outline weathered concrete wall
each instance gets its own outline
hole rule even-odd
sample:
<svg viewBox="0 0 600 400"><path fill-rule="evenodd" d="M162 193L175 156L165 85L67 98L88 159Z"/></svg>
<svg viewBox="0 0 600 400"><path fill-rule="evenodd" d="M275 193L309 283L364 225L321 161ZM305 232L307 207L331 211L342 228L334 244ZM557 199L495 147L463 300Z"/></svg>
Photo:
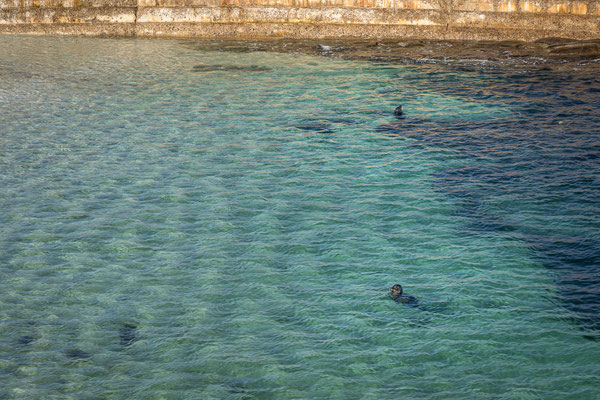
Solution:
<svg viewBox="0 0 600 400"><path fill-rule="evenodd" d="M74 34L93 35L193 37L214 38L253 38L276 37L313 38L337 37L370 38L395 38L406 37L436 39L532 40L552 36L580 39L600 38L600 1L560 0L0 0L0 33Z"/></svg>

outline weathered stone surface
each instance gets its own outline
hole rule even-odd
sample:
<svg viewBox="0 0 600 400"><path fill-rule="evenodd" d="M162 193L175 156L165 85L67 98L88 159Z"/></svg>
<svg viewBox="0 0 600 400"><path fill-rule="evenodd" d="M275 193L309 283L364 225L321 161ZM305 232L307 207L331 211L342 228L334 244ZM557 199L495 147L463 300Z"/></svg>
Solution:
<svg viewBox="0 0 600 400"><path fill-rule="evenodd" d="M107 8L130 7L137 7L138 0L0 0L0 9L17 9L25 11L26 10L43 8L50 9L73 8L83 8L96 7Z"/></svg>
<svg viewBox="0 0 600 400"><path fill-rule="evenodd" d="M534 40L549 36L583 39L600 38L600 3L577 0L0 0L0 33L67 34L137 36L250 38L275 37L321 38L330 37L383 38L398 38L407 37L437 39L510 40Z"/></svg>
<svg viewBox="0 0 600 400"><path fill-rule="evenodd" d="M542 7L540 3L527 0L520 2L520 8L522 12L535 13L539 13L542 11Z"/></svg>
<svg viewBox="0 0 600 400"><path fill-rule="evenodd" d="M82 25L78 23L74 24L64 24L55 23L51 24L18 24L4 25L0 24L0 33L13 34L48 35L58 35L71 36L75 35L98 36L120 36L124 37L136 35L136 29L135 24L116 24L98 23Z"/></svg>
<svg viewBox="0 0 600 400"><path fill-rule="evenodd" d="M561 3L557 4L553 4L549 9L549 13L556 14L565 14L569 13L569 3Z"/></svg>
<svg viewBox="0 0 600 400"><path fill-rule="evenodd" d="M587 14L588 9L587 4L579 2L576 2L572 4L572 13L575 14L579 15L583 15Z"/></svg>
<svg viewBox="0 0 600 400"><path fill-rule="evenodd" d="M464 11L473 11L490 12L494 12L494 0L465 0L457 5L457 10Z"/></svg>
<svg viewBox="0 0 600 400"><path fill-rule="evenodd" d="M41 24L87 24L105 23L120 24L131 24L135 23L136 17L136 8L57 8L53 9L49 8L36 8L25 12L15 9L0 10L0 26L4 25Z"/></svg>
<svg viewBox="0 0 600 400"><path fill-rule="evenodd" d="M499 3L498 7L498 11L503 12L512 12L516 11L517 7L516 2L515 0L504 0Z"/></svg>
<svg viewBox="0 0 600 400"><path fill-rule="evenodd" d="M302 8L256 7L180 8L162 8L155 7L139 9L137 16L137 24L150 23L245 23L251 22L256 23L268 21L270 23L349 24L400 25L438 25L443 22L438 11L430 11L410 10L403 11L374 9L365 14L364 10L343 8L328 8L322 9Z"/></svg>

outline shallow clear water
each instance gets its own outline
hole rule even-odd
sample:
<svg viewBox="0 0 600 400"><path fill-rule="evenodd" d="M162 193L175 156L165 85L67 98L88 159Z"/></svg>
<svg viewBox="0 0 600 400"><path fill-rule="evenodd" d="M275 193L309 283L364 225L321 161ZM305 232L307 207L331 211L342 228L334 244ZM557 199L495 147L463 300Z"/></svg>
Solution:
<svg viewBox="0 0 600 400"><path fill-rule="evenodd" d="M216 51L219 46L154 40L0 37L0 399L122 398L133 399L398 399L595 399L600 391L600 288L600 205L600 115L597 102L600 84L596 70L565 71L542 66L381 64L289 53ZM388 287L399 282L420 301L420 308L405 307L388 299ZM397 121L390 113L401 101L408 117Z"/></svg>

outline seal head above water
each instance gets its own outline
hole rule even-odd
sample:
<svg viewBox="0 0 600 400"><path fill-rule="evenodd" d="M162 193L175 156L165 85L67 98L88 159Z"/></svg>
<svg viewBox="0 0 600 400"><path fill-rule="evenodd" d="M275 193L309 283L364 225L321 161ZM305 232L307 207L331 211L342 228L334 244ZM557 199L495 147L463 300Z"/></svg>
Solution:
<svg viewBox="0 0 600 400"><path fill-rule="evenodd" d="M404 294L402 286L399 284L394 284L390 289L390 298L391 298L398 303L406 304L412 307L418 307L418 300L412 296Z"/></svg>
<svg viewBox="0 0 600 400"><path fill-rule="evenodd" d="M394 115L397 117L403 117L404 115L402 105L399 105L394 111Z"/></svg>

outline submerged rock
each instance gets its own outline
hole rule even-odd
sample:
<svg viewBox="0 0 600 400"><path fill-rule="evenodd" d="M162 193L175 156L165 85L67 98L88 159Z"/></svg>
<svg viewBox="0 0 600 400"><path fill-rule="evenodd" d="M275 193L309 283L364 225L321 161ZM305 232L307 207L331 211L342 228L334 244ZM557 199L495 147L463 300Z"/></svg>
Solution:
<svg viewBox="0 0 600 400"><path fill-rule="evenodd" d="M548 38L543 38L535 41L534 43L550 45L569 43L573 42L573 39L564 38L558 37L546 37Z"/></svg>
<svg viewBox="0 0 600 400"><path fill-rule="evenodd" d="M334 47L321 44L319 44L316 46L317 50L318 50L326 52L329 52L333 50L333 48Z"/></svg>
<svg viewBox="0 0 600 400"><path fill-rule="evenodd" d="M574 42L551 45L548 48L549 53L552 54L570 55L591 56L600 55L600 43L593 41L586 41L584 42Z"/></svg>

